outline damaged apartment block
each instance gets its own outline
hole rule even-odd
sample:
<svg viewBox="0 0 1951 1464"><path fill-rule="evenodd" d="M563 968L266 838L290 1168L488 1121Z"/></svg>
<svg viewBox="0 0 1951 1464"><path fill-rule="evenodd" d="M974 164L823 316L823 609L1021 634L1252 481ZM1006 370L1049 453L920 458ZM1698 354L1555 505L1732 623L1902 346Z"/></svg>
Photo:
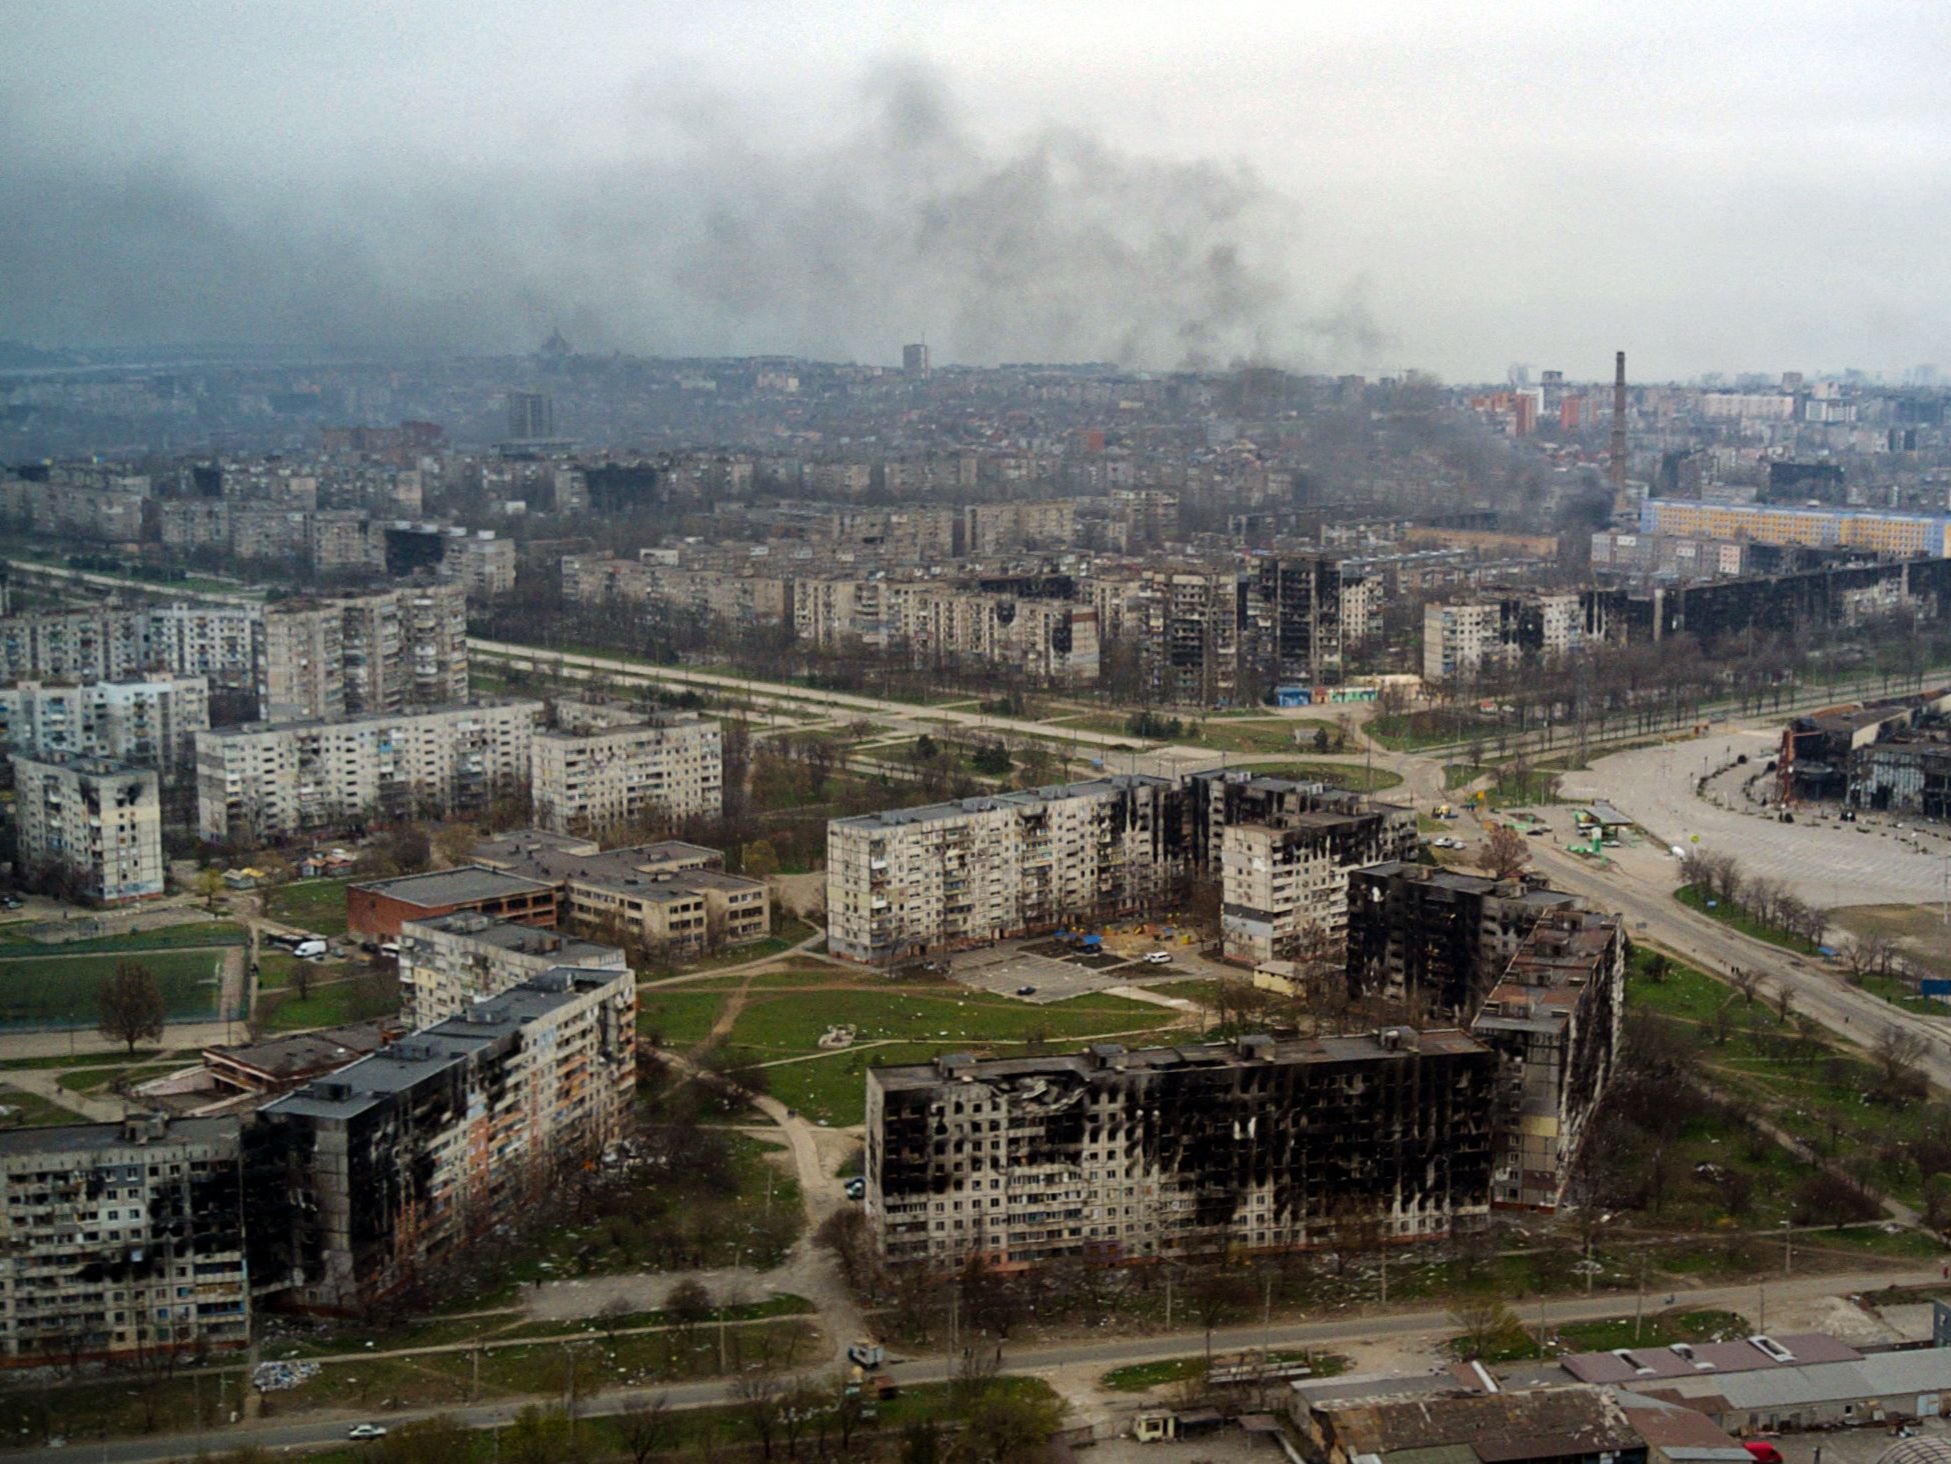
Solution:
<svg viewBox="0 0 1951 1464"><path fill-rule="evenodd" d="M1534 926L1473 1022L1472 1035L1498 1053L1501 1061L1492 1203L1500 1207L1554 1211L1563 1198L1588 1123L1610 1079L1620 1046L1626 945L1618 923L1588 912L1566 910L1549 912Z"/></svg>
<svg viewBox="0 0 1951 1464"><path fill-rule="evenodd" d="M1230 1248L1269 1250L1439 1238L1483 1222L1489 1206L1498 1058L1462 1031L1388 1029L1370 1035L1287 1041L1254 1035L1229 1043L1129 1051L1107 1043L1085 1054L981 1061L965 1055L941 1057L934 1064L870 1069L867 1096L867 1211L889 1260L954 1265L973 1255L992 1267L1015 1268L1071 1257L1112 1263Z"/></svg>
<svg viewBox="0 0 1951 1464"><path fill-rule="evenodd" d="M558 966L262 1107L251 1133L246 1166L255 1201L251 1265L257 1289L307 1309L352 1312L434 1270L473 1240L552 1194L564 1176L592 1162L621 1132L634 1091L636 994L629 970Z"/></svg>
<svg viewBox="0 0 1951 1464"><path fill-rule="evenodd" d="M239 1120L227 1117L176 1120L153 1115L107 1124L22 1129L0 1134L0 1365L75 1364L85 1360L166 1358L174 1354L249 1345L250 1295L245 1266Z"/></svg>

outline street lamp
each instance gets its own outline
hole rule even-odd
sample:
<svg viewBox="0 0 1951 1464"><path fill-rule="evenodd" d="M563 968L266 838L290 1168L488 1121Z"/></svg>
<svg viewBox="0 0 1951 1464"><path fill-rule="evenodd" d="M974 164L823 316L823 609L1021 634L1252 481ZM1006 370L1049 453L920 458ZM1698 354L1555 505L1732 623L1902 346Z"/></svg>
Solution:
<svg viewBox="0 0 1951 1464"><path fill-rule="evenodd" d="M1779 1222L1783 1230L1784 1236L1784 1276L1792 1275L1792 1219L1784 1219Z"/></svg>

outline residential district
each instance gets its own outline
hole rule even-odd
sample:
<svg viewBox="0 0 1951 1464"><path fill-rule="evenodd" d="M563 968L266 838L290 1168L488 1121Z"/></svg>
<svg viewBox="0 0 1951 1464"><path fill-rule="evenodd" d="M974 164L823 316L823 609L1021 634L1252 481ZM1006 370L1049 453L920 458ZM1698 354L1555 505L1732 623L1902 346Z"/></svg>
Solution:
<svg viewBox="0 0 1951 1464"><path fill-rule="evenodd" d="M1587 380L1515 367L1507 384L1053 367L939 368L914 344L895 366L583 356L558 334L533 356L417 367L55 364L0 379L0 728L9 770L0 1000L0 1436L23 1452L87 1447L124 1462L260 1447L450 1451L469 1428L528 1459L745 1453L922 1459L952 1438L981 1458L1137 1446L1339 1463L1818 1464L1825 1430L1938 1431L1951 1380L1951 936L1951 394L1928 372L1633 384L1618 354Z"/></svg>

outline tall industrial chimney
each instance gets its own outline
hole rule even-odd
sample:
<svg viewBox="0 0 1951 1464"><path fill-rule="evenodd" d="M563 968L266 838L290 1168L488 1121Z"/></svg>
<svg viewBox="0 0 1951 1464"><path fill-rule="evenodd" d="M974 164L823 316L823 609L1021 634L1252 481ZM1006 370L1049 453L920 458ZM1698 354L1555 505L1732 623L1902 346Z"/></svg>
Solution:
<svg viewBox="0 0 1951 1464"><path fill-rule="evenodd" d="M1613 414L1609 468L1609 478L1617 496L1624 491L1626 480L1626 353L1622 350L1616 353L1613 398Z"/></svg>

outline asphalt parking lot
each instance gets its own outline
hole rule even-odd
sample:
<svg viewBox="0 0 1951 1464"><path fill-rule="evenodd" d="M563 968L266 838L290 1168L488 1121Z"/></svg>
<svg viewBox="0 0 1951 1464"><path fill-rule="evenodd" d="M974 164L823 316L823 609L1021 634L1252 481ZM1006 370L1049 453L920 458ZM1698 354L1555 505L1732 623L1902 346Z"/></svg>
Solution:
<svg viewBox="0 0 1951 1464"><path fill-rule="evenodd" d="M1148 975L1155 977L1162 970L1136 961L1102 957L1098 963L1087 964L1053 958L1025 948L997 947L958 953L949 960L951 978L972 988L1002 995L1017 996L1024 985L1036 987L1034 993L1018 998L1032 1004L1045 1004L1132 983Z"/></svg>

